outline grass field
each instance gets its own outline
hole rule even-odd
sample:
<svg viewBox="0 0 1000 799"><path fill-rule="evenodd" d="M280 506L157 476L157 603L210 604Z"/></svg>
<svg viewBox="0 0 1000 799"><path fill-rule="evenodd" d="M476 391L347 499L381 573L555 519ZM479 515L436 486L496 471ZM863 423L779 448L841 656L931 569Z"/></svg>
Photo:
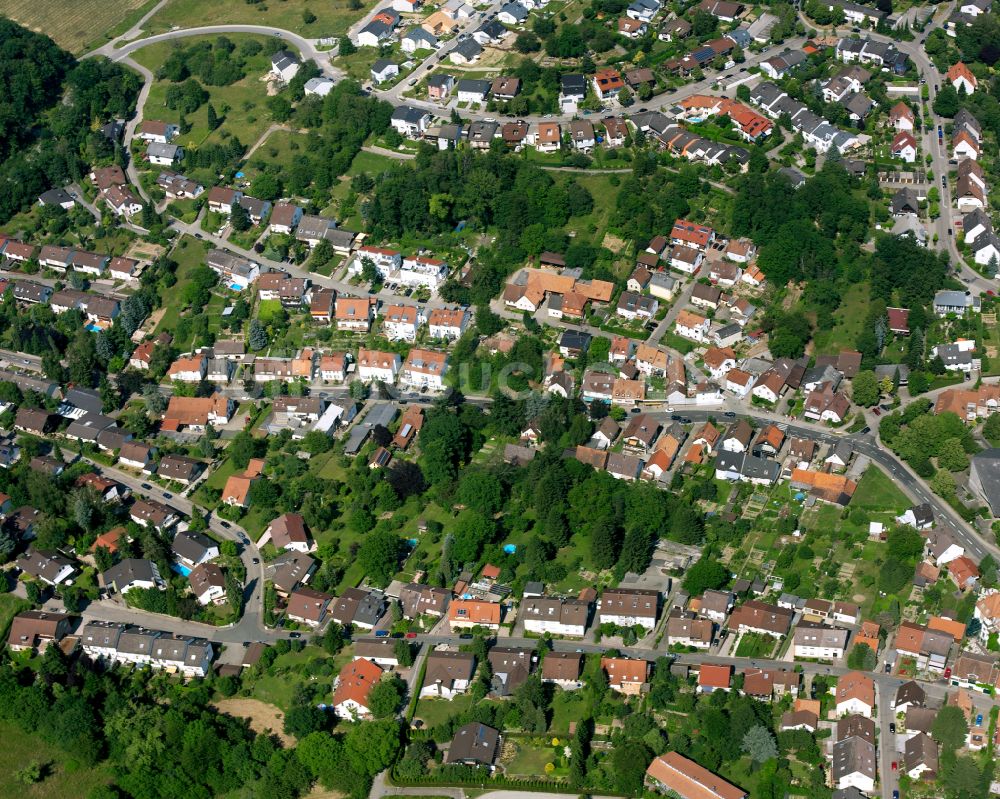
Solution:
<svg viewBox="0 0 1000 799"><path fill-rule="evenodd" d="M0 799L78 799L87 795L95 788L111 781L99 766L90 770L73 763L60 750L45 743L37 736L26 734L13 724L0 721L0 739L5 743L0 749ZM14 776L17 770L32 762L37 762L44 765L45 778L40 782L27 786L16 780Z"/></svg>
<svg viewBox="0 0 1000 799"><path fill-rule="evenodd" d="M511 775L528 776L540 778L545 774L545 765L554 760L554 754L551 747L544 747L520 739L516 741L517 752L513 759L506 767L506 773Z"/></svg>
<svg viewBox="0 0 1000 799"><path fill-rule="evenodd" d="M891 510L901 513L912 504L905 495L900 491L889 477L879 467L871 466L865 472L860 482L853 498L851 507L860 507L883 511Z"/></svg>
<svg viewBox="0 0 1000 799"><path fill-rule="evenodd" d="M205 262L206 248L202 243L191 237L184 236L171 251L170 257L178 263L176 274L177 282L173 288L174 296L178 296L189 281L188 276L193 268ZM178 302L171 302L157 327L156 332L173 332L176 328L180 315ZM176 346L183 347L187 342L175 342Z"/></svg>
<svg viewBox="0 0 1000 799"><path fill-rule="evenodd" d="M426 727L434 727L467 710L472 704L472 696L466 693L456 697L451 701L443 699L423 698L419 699L414 717L423 720Z"/></svg>
<svg viewBox="0 0 1000 799"><path fill-rule="evenodd" d="M370 0L362 0L363 8L351 11L349 0L269 0L257 3L248 3L243 0L219 0L208 4L201 0L173 0L150 19L146 27L146 34L162 33L174 26L182 28L223 24L245 24L270 25L311 38L342 35L351 23L360 19L373 4ZM317 18L311 23L305 23L304 14L308 11Z"/></svg>
<svg viewBox="0 0 1000 799"><path fill-rule="evenodd" d="M593 210L587 215L571 218L567 224L566 229L576 235L588 239L595 245L600 245L608 228L608 224L616 206L619 188L610 182L612 176L607 174L588 175L578 174L571 174L565 180L574 180L589 191L594 201Z"/></svg>
<svg viewBox="0 0 1000 799"><path fill-rule="evenodd" d="M835 326L829 330L817 331L815 337L815 352L819 354L837 354L842 350L855 348L857 339L867 318L870 302L870 286L867 282L854 285L844 293L840 306L834 314Z"/></svg>
<svg viewBox="0 0 1000 799"><path fill-rule="evenodd" d="M228 86L203 86L209 94L209 101L185 117L191 128L188 133L178 136L174 143L193 149L209 144L221 144L230 136L234 136L248 149L273 122L266 105L267 93L266 84L259 79L270 70L270 58L265 51L246 59L246 77ZM216 36L186 38L179 42L166 42L154 44L140 50L132 57L155 73L175 48L187 48L203 40L215 41ZM153 81L144 109L144 118L177 121L180 112L167 107L165 102L168 90L177 84L164 80ZM209 130L207 116L210 103L223 120L215 131ZM253 39L263 44L269 43L264 37L232 34L227 36L237 47L246 40ZM186 172L194 178L209 182L214 176L210 170L190 170Z"/></svg>
<svg viewBox="0 0 1000 799"><path fill-rule="evenodd" d="M78 0L72 4L61 0L0 0L0 15L8 17L30 29L44 33L65 49L76 54L92 49L125 32L148 10L155 4L157 0Z"/></svg>
<svg viewBox="0 0 1000 799"><path fill-rule="evenodd" d="M12 618L20 612L29 608L30 603L12 594L0 594L0 639L6 640L7 635Z"/></svg>
<svg viewBox="0 0 1000 799"><path fill-rule="evenodd" d="M770 656L774 648L774 639L767 635L754 633L745 633L740 640L735 655L737 657L750 657L750 658Z"/></svg>

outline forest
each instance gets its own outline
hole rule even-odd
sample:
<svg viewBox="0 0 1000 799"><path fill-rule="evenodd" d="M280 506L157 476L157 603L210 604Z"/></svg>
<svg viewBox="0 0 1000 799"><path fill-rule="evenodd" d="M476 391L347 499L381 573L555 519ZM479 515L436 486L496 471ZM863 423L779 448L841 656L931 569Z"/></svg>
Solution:
<svg viewBox="0 0 1000 799"><path fill-rule="evenodd" d="M730 218L732 234L751 237L759 246L759 264L774 286L793 282L802 285L802 306L814 313L816 326L822 330L835 326L834 312L840 307L843 295L850 286L864 281L870 284L872 297L883 305L911 308L911 328L924 327L926 310L936 291L945 286L949 269L947 257L918 246L912 239L883 235L877 236L874 254L861 248L869 237L871 212L860 180L851 177L834 157L799 189L792 192L785 177L777 172L749 173L739 180ZM799 311L784 312L773 308L764 321L764 329L772 331L771 350L775 356L799 357L812 335L812 323ZM858 346L867 357L866 368L873 366L881 348L871 341L871 327L867 325Z"/></svg>
<svg viewBox="0 0 1000 799"><path fill-rule="evenodd" d="M0 222L4 222L33 203L39 194L49 189L83 177L95 155L111 156L115 147L95 128L109 120L131 116L141 84L140 76L105 59L89 59L78 62L46 36L29 31L4 18L0 19L0 159Z"/></svg>

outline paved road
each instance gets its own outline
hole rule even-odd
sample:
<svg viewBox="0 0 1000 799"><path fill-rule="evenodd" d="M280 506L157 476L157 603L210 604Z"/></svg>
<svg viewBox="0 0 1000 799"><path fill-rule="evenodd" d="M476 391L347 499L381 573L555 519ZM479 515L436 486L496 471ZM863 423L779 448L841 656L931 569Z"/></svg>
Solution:
<svg viewBox="0 0 1000 799"><path fill-rule="evenodd" d="M246 640L271 640L284 636L273 632L263 624L264 565L255 543L239 525L222 520L213 514L208 521L210 531L219 539L236 541L247 576L244 592L245 611L238 623L225 628L216 628L209 625L194 625L201 628L197 634L219 641L238 642ZM102 474L129 487L134 495L158 501L190 517L195 512L201 513L187 497L164 490L157 484L120 469L103 465L83 458ZM138 621L143 612L125 606L115 601L105 601L91 604L83 616L112 621ZM142 621L138 623L153 625L172 618L153 614L144 614L153 617L156 621ZM190 623L174 620L183 625ZM252 563L255 558L259 564Z"/></svg>
<svg viewBox="0 0 1000 799"><path fill-rule="evenodd" d="M198 220L190 224L175 220L169 225L174 230L209 242L217 247L242 256L272 270L283 271L295 277L308 278L314 284L335 289L340 294L357 297L364 296L373 296L385 303L405 303L414 304L414 300L395 294L384 287L376 293L362 286L355 286L348 282L314 273L303 267L290 263L271 260L252 250L240 247L227 240L203 231ZM436 297L419 304L427 311L437 308L454 307L454 303L448 303Z"/></svg>
<svg viewBox="0 0 1000 799"><path fill-rule="evenodd" d="M830 444L843 439L850 440L856 452L865 455L884 469L902 491L916 503L927 503L932 506L939 526L947 529L977 561L989 554L1000 558L1000 549L991 541L986 540L975 530L965 523L949 505L932 491L929 486L891 453L881 448L875 434L848 433L804 420L791 420L780 414L767 412L757 408L748 411L746 405L729 398L723 405L711 410L701 410L679 407L675 413L699 423L711 417L718 418L727 411L763 424L774 422L785 426L787 434ZM667 412L658 412L653 415L664 417L669 416Z"/></svg>
<svg viewBox="0 0 1000 799"><path fill-rule="evenodd" d="M130 58L122 57L122 61L140 74L143 79L143 85L137 100L136 113L127 123L123 135L123 148L127 155L126 174L129 181L143 200L150 203L150 197L142 186L135 161L131 154L131 145L138 127L144 119L144 109L154 77L151 71L137 62Z"/></svg>

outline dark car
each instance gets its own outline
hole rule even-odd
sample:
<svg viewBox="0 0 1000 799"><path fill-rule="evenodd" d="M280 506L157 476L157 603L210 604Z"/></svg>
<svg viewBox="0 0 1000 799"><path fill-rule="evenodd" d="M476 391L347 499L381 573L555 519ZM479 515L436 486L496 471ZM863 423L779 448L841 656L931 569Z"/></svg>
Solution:
<svg viewBox="0 0 1000 799"><path fill-rule="evenodd" d="M891 673L892 666L891 663L886 662L884 670L886 674Z"/></svg>
<svg viewBox="0 0 1000 799"><path fill-rule="evenodd" d="M724 415L727 418L733 418L737 417L735 412L728 411L730 412L725 412Z"/></svg>
<svg viewBox="0 0 1000 799"><path fill-rule="evenodd" d="M458 637L462 640L469 640L473 639L474 636L470 633L464 633Z"/></svg>
<svg viewBox="0 0 1000 799"><path fill-rule="evenodd" d="M259 565L260 563L260 559L255 557L255 558L252 559L252 564L255 565Z"/></svg>
<svg viewBox="0 0 1000 799"><path fill-rule="evenodd" d="M224 520L220 522L221 526L226 529L230 529L232 525L228 522Z"/></svg>
<svg viewBox="0 0 1000 799"><path fill-rule="evenodd" d="M896 731L896 726L894 722L890 722L889 727L889 731L894 734Z"/></svg>
<svg viewBox="0 0 1000 799"><path fill-rule="evenodd" d="M865 426L860 432L860 434L865 435L871 432L871 428L869 426Z"/></svg>
<svg viewBox="0 0 1000 799"><path fill-rule="evenodd" d="M173 495L167 492L164 492L163 496L167 499L171 499Z"/></svg>
<svg viewBox="0 0 1000 799"><path fill-rule="evenodd" d="M674 421L679 421L681 420L681 416L677 414L672 414L671 416L671 420Z"/></svg>
<svg viewBox="0 0 1000 799"><path fill-rule="evenodd" d="M251 642L249 641L245 641L241 643L244 648L248 648L251 644Z"/></svg>
<svg viewBox="0 0 1000 799"><path fill-rule="evenodd" d="M684 417L680 419L680 420L682 424L691 424L693 423L692 419L685 417Z"/></svg>
<svg viewBox="0 0 1000 799"><path fill-rule="evenodd" d="M302 637L301 633L295 632L289 632L289 637L293 639L298 639Z"/></svg>
<svg viewBox="0 0 1000 799"><path fill-rule="evenodd" d="M141 488L146 490L150 490L152 487L150 484L146 483L141 483Z"/></svg>

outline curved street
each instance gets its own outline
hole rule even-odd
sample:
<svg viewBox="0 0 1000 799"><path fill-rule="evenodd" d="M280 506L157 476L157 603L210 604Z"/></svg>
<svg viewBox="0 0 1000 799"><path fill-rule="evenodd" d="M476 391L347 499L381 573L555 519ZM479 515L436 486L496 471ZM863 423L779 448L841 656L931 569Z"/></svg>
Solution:
<svg viewBox="0 0 1000 799"><path fill-rule="evenodd" d="M915 503L930 503L941 523L949 529L975 557L1000 556L1000 549L963 521L951 507L931 491L927 484L891 453L881 447L875 435L850 434L802 421L791 423L784 417L755 409L749 414L745 405L728 399L723 407L710 410L682 410L683 415L697 422L726 410L762 422L779 422L795 435L828 442L847 436L858 450L887 471ZM129 41L123 39L141 34L141 23L155 12L155 8L128 33L87 55L103 55L136 69L144 80L135 115L126 127L125 140L127 148L139 124L153 77L152 72L130 58L131 54L151 44L202 35L241 33L277 36L297 50L303 59L313 59L325 75L339 81L345 74L330 63L331 51L319 51L316 41L270 26L246 25L218 25L181 29ZM248 639L272 639L284 636L263 626L263 566L253 566L252 559L260 555L251 541L240 551L249 576L246 612L239 623L227 628L209 628L202 634L213 640L231 643ZM201 230L199 225L173 221L172 228L268 266L353 296L362 293L356 286L282 262L275 262ZM972 291L985 291L994 285L963 263L950 230L955 231L948 185L941 185L941 217L933 224L939 247L946 249ZM896 42L887 37L869 34L874 39L891 42L910 56L929 85L930 106L942 77L917 42ZM931 154L933 171L938 182L949 170L947 147L936 143L936 127L945 123L931 112L932 129L923 133L924 150ZM668 106L693 93L709 91L720 81L717 75L650 99L643 108L654 110ZM180 497L165 498L156 486L146 493L138 479L116 469L99 468L135 490L190 514L190 502ZM444 114L446 106L403 97L404 83L376 94L394 103L403 102ZM99 602L86 615L114 620L116 616L134 618L137 612ZM425 59L409 77L419 80L435 64L447 56L447 48ZM224 528L213 516L210 528L221 537L239 540L246 535L237 527ZM749 55L740 72L773 55L769 52ZM134 163L129 163L128 176L145 199ZM525 116L528 122L550 118L567 122L572 116ZM473 119L484 118L488 112L463 110L463 115ZM806 41L802 36L785 42L786 47L799 47ZM428 309L446 304L432 299L427 305ZM387 291L381 299L399 299ZM168 620L156 617L160 626L168 626ZM188 630L194 625L174 620ZM475 17L464 25L468 27L480 18ZM559 323L559 327L580 328ZM489 7L494 12L501 3Z"/></svg>

